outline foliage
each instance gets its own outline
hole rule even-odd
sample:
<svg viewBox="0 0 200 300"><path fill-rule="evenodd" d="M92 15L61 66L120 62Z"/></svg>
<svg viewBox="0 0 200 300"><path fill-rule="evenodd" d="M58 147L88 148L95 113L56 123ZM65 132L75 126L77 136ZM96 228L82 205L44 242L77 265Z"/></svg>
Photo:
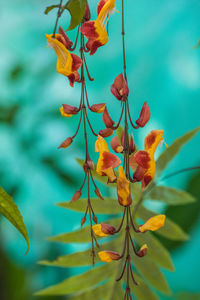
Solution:
<svg viewBox="0 0 200 300"><path fill-rule="evenodd" d="M25 239L27 243L28 248L27 251L28 253L30 245L26 227L25 226L22 216L17 206L10 195L9 195L4 191L2 187L0 187L0 213L9 220L22 235Z"/></svg>
<svg viewBox="0 0 200 300"><path fill-rule="evenodd" d="M149 246L148 253L142 260L134 255L134 274L136 279L140 285L133 287L132 291L138 300L154 300L159 299L155 292L151 289L152 287L163 294L170 295L171 292L166 279L160 267L170 271L174 271L174 266L168 251L159 240L159 235L171 240L186 241L189 237L179 226L167 217L166 223L164 227L157 231L155 235L149 232L143 236L133 233L136 243L140 246L145 243ZM96 256L97 267L90 269L84 273L71 277L60 283L45 289L37 293L37 295L68 295L72 299L99 299L109 300L122 298L121 294L120 283L116 283L116 279L119 274L122 262L115 262L102 265ZM155 182L151 185L142 193L137 184L132 185L132 193L134 197L134 202L132 206L132 212L137 206L136 217L138 223L140 219L145 221L156 214L143 205L143 200L148 199L162 201L167 205L187 205L195 201L194 197L188 193L174 189L162 186L158 186ZM115 226L119 225L122 208L118 205L116 200L111 197L103 200L96 199L92 199L93 207L97 214L101 214L108 215L107 223ZM91 264L90 253L90 248L84 251L59 257L53 261L41 261L40 263L44 265L63 267L89 266ZM191 131L175 141L159 158L160 172L164 170L167 165L175 156L180 151L181 147L185 144L198 132L200 127ZM51 242L74 243L88 243L90 240L90 226L81 229L49 238ZM121 233L111 239L105 238L104 243L100 242L100 248L105 249L111 249L115 251L121 251L122 239ZM79 212L83 212L86 200L83 199L73 203L66 202L58 204L59 206ZM101 183L106 183L102 179Z"/></svg>

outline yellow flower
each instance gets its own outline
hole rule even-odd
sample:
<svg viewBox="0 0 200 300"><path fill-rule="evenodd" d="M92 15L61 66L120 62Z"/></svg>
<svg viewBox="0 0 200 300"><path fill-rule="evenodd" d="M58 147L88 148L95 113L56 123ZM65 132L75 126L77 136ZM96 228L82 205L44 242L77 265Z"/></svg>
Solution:
<svg viewBox="0 0 200 300"><path fill-rule="evenodd" d="M140 232L144 232L148 230L153 231L155 231L163 227L165 223L166 216L164 215L158 215L153 217L152 217L146 221L143 225L139 226L139 228Z"/></svg>
<svg viewBox="0 0 200 300"><path fill-rule="evenodd" d="M112 226L108 224L100 223L102 224L97 224L92 226L93 231L95 234L96 235L100 237L106 237L110 235L113 235L115 232L115 228Z"/></svg>
<svg viewBox="0 0 200 300"><path fill-rule="evenodd" d="M101 261L104 262L112 262L114 260L119 260L120 258L120 254L116 252L112 251L101 251L97 253L99 254L98 255Z"/></svg>
<svg viewBox="0 0 200 300"><path fill-rule="evenodd" d="M127 206L131 205L132 202L130 188L130 183L128 179L126 177L124 170L122 166L120 166L118 170L119 171L119 175L117 179L117 191L119 204L123 206Z"/></svg>
<svg viewBox="0 0 200 300"><path fill-rule="evenodd" d="M59 33L58 35L56 34L54 39L52 34L48 35L49 34L46 34L46 38L49 46L53 48L57 56L57 64L56 69L57 67L57 72L63 75L68 77L71 86L73 86L74 82L79 80L80 77L77 71L80 67L82 65L82 61L77 55L73 54L71 54L63 43L59 40L58 40L60 37Z"/></svg>

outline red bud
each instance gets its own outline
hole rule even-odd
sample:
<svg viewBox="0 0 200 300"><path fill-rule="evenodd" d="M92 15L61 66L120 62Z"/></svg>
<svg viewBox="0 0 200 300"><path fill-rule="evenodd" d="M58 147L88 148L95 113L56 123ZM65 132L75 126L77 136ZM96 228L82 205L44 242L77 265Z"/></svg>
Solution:
<svg viewBox="0 0 200 300"><path fill-rule="evenodd" d="M75 201L79 200L79 199L81 196L82 195L81 190L77 190L79 191L76 191L72 198L71 202L75 202Z"/></svg>
<svg viewBox="0 0 200 300"><path fill-rule="evenodd" d="M85 8L84 20L87 21L89 21L91 17L90 10L88 3L87 1Z"/></svg>
<svg viewBox="0 0 200 300"><path fill-rule="evenodd" d="M104 200L103 196L101 195L100 191L96 186L95 191L95 193L97 196L98 197L103 200Z"/></svg>
<svg viewBox="0 0 200 300"><path fill-rule="evenodd" d="M108 112L107 107L105 107L103 114L103 119L102 117L104 124L105 124L107 128L112 128L114 124L114 122L111 118Z"/></svg>
<svg viewBox="0 0 200 300"><path fill-rule="evenodd" d="M65 104L63 104L63 109L64 113L71 114L77 114L79 110L77 107L72 106Z"/></svg>
<svg viewBox="0 0 200 300"><path fill-rule="evenodd" d="M123 147L121 144L120 146L119 139L116 135L115 137L113 137L110 144L112 149L117 153L121 153L123 151Z"/></svg>
<svg viewBox="0 0 200 300"><path fill-rule="evenodd" d="M112 226L108 224L101 223L101 229L103 233L111 235L115 234L116 230L115 227Z"/></svg>
<svg viewBox="0 0 200 300"><path fill-rule="evenodd" d="M134 152L135 152L136 148L133 138L133 137L131 134L130 142L129 146L130 154Z"/></svg>
<svg viewBox="0 0 200 300"><path fill-rule="evenodd" d="M99 131L99 135L101 135L103 137L108 137L112 135L113 133L113 132L112 128L107 128Z"/></svg>
<svg viewBox="0 0 200 300"><path fill-rule="evenodd" d="M111 87L111 91L114 96L119 100L123 100L123 98L127 97L129 93L129 89L126 81L122 73L120 74L115 78L114 82Z"/></svg>
<svg viewBox="0 0 200 300"><path fill-rule="evenodd" d="M73 43L68 37L67 35L61 26L60 26L58 31L60 35L61 36L57 36L57 39L64 44L67 49L70 49L72 47Z"/></svg>
<svg viewBox="0 0 200 300"><path fill-rule="evenodd" d="M147 253L147 251L148 249L146 244L142 246L138 252L137 252L140 257L142 257L146 255Z"/></svg>
<svg viewBox="0 0 200 300"><path fill-rule="evenodd" d="M97 225L98 222L97 218L94 214L93 216L93 220Z"/></svg>
<svg viewBox="0 0 200 300"><path fill-rule="evenodd" d="M58 148L58 149L62 148L66 148L70 146L73 141L74 140L70 137L67 138L67 139L62 142Z"/></svg>
<svg viewBox="0 0 200 300"><path fill-rule="evenodd" d="M90 110L97 113L102 113L103 112L105 107L105 103L98 103L100 104L95 104L90 107Z"/></svg>
<svg viewBox="0 0 200 300"><path fill-rule="evenodd" d="M141 127L144 127L146 125L150 118L150 110L148 105L147 102L144 102L143 106L141 110L140 115L136 122L137 125Z"/></svg>
<svg viewBox="0 0 200 300"><path fill-rule="evenodd" d="M86 221L86 216L84 216L81 221L81 228L83 226Z"/></svg>

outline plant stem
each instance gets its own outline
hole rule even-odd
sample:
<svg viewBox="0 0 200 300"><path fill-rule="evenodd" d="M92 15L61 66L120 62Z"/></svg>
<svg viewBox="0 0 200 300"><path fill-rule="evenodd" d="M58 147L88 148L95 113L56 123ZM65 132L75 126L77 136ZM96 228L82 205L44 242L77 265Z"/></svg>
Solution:
<svg viewBox="0 0 200 300"><path fill-rule="evenodd" d="M55 38L55 35L57 27L58 21L60 17L61 16L63 11L62 8L62 1L64 0L60 0L59 8L58 9L56 21L53 33L53 38Z"/></svg>

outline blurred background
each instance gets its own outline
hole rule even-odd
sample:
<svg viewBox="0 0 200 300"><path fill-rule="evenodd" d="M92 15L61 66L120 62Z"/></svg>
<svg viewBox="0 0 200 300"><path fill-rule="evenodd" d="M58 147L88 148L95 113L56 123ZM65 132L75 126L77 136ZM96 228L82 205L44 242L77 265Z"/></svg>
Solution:
<svg viewBox="0 0 200 300"><path fill-rule="evenodd" d="M84 158L84 142L80 135L68 150L56 150L59 144L74 132L78 120L76 116L70 119L61 118L59 108L63 103L78 105L80 98L80 86L76 83L74 89L70 87L65 77L56 73L56 57L53 50L46 49L45 33L52 33L56 17L56 11L52 11L47 17L43 13L47 5L56 4L56 1L22 0L1 2L0 21L1 29L0 68L0 184L14 199L21 211L31 240L31 251L25 256L26 246L23 239L8 221L0 216L0 300L33 300L32 293L51 284L57 283L72 274L73 270L37 266L37 260L54 258L60 254L66 254L74 249L81 250L81 246L67 246L46 242L46 237L69 231L80 227L80 215L55 206L57 202L70 200L74 192L79 186L83 178L83 173L73 158ZM146 127L137 132L134 136L136 142L142 149L144 137L151 129L164 129L165 142L170 145L175 138L200 125L200 49L193 49L200 38L200 0L175 0L171 1L145 0L136 1L126 0L126 32L127 68L130 93L130 105L133 119L137 119L144 101L148 101L152 117ZM167 215L189 232L191 238L187 243L163 242L171 252L176 269L175 273L164 272L174 293L183 292L196 293L195 299L200 299L199 276L200 262L199 258L200 238L200 200L189 206L167 208ZM90 103L106 102L113 119L118 121L120 105L109 91L114 78L122 71L121 17L116 13L111 16L109 24L109 43L98 50L95 55L87 58L90 74L95 77L95 81L87 83ZM200 164L199 149L200 143L197 135L181 152L169 166L165 173ZM199 198L200 190L200 172L185 173L167 180L163 184L186 190ZM100 115L91 114L90 118L97 131L103 127ZM89 1L93 18L96 18L97 0ZM65 30L69 23L69 16L66 12L60 23ZM94 153L94 139L91 135L90 149L93 160L97 158ZM76 34L76 29L68 34L73 41ZM117 9L121 11L120 0L116 0ZM62 299L62 297L51 297L51 299ZM159 299L171 299L163 296ZM187 300L194 299L188 296Z"/></svg>

